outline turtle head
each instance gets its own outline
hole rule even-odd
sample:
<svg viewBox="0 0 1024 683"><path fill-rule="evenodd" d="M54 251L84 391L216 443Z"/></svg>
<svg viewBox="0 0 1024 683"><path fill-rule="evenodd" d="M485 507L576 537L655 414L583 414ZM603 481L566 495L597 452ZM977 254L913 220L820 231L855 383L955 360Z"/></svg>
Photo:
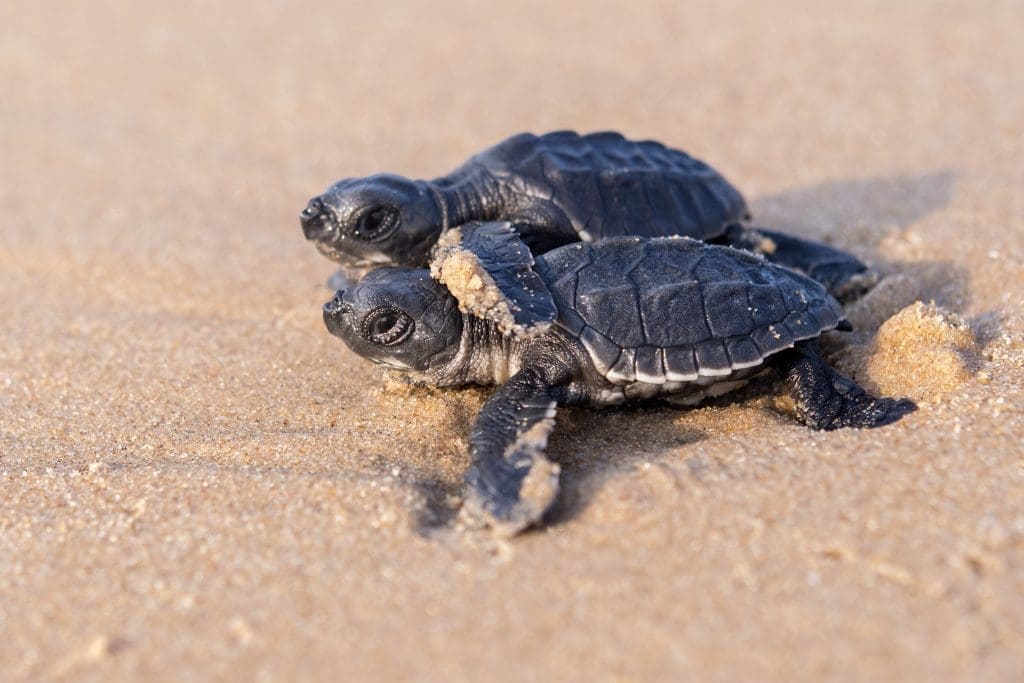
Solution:
<svg viewBox="0 0 1024 683"><path fill-rule="evenodd" d="M396 175L380 174L362 178L352 178L339 181L322 194L311 199L299 217L306 238L315 242L319 250L330 258L354 266L377 265L422 266L427 262L428 254L441 232L442 214L427 182L410 180Z"/></svg>
<svg viewBox="0 0 1024 683"><path fill-rule="evenodd" d="M372 271L350 289L337 291L332 300L323 306L323 317L329 331L342 339L353 352L374 362L404 371L424 372L441 368L458 353L462 332L462 317L455 299L443 286L431 279L429 271L398 268L380 268Z"/></svg>

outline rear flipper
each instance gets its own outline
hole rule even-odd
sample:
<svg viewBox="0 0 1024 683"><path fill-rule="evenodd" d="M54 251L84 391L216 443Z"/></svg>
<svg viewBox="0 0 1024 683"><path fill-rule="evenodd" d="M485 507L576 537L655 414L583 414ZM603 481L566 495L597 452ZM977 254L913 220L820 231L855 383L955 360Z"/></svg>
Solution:
<svg viewBox="0 0 1024 683"><path fill-rule="evenodd" d="M784 233L736 224L728 228L721 241L730 246L762 254L768 261L798 270L824 285L829 292L840 301L845 303L857 299L877 284L878 276L862 262L851 255L823 244L798 238Z"/></svg>
<svg viewBox="0 0 1024 683"><path fill-rule="evenodd" d="M792 349L777 354L768 361L784 378L790 394L795 402L798 418L807 425L815 429L830 430L848 427L871 428L887 425L916 410L917 406L910 399L877 398L868 393L860 386L839 374L822 360L814 342L800 342Z"/></svg>

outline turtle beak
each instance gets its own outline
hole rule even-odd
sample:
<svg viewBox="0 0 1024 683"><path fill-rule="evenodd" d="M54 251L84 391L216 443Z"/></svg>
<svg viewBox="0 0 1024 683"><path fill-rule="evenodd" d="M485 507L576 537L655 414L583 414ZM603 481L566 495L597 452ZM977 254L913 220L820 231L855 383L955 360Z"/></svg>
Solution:
<svg viewBox="0 0 1024 683"><path fill-rule="evenodd" d="M345 313L351 311L350 305L342 300L344 290L338 290L335 294L332 300L323 305L323 316L324 322L330 333L335 336L344 337L342 331L344 327L343 318Z"/></svg>
<svg viewBox="0 0 1024 683"><path fill-rule="evenodd" d="M318 196L310 200L307 206L300 214L300 221L304 234L307 239L317 241L323 239L331 234L331 226L328 217L328 212L324 203Z"/></svg>
<svg viewBox="0 0 1024 683"><path fill-rule="evenodd" d="M334 318L339 318L345 310L349 310L349 306L343 300L344 290L339 289L335 293L332 299L323 305L323 311L325 318L329 317Z"/></svg>

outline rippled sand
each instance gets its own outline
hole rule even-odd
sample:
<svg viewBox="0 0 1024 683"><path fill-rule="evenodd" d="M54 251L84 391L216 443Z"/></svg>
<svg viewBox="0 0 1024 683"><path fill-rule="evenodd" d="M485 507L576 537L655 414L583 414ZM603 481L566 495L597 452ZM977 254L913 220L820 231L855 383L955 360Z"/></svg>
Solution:
<svg viewBox="0 0 1024 683"><path fill-rule="evenodd" d="M5 680L232 679L449 680L792 680L1017 681L1024 667L1024 74L1023 11L1018 3L853 2L842 10L787 3L509 4L505 5L288 3L8 3L0 8L0 633L0 677ZM432 178L509 134L567 127L655 137L710 161L746 193L758 222L847 247L889 276L849 313L859 331L826 340L833 362L872 388L918 399L920 411L885 430L815 433L794 423L770 381L698 409L562 410L550 451L563 470L563 495L549 526L505 544L449 530L466 461L465 434L487 390L409 391L385 379L324 332L319 311L331 265L302 240L296 216L306 199L339 177L382 171Z"/></svg>

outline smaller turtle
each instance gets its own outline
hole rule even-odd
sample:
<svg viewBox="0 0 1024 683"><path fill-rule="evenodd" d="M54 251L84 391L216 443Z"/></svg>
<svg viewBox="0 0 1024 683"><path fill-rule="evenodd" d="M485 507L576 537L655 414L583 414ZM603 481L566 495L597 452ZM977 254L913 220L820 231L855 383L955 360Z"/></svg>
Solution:
<svg viewBox="0 0 1024 683"><path fill-rule="evenodd" d="M797 418L811 428L877 427L894 421L916 408L911 401L874 397L824 363L813 340L829 329L849 329L839 304L817 281L742 251L706 244L687 238L621 238L599 242L569 244L538 257L533 271L551 293L557 312L555 323L545 334L527 339L501 333L496 324L461 311L455 298L425 270L386 268L370 271L357 285L338 293L323 307L325 326L354 352L375 362L409 374L413 381L438 386L500 384L482 408L470 434L471 466L467 475L467 510L474 511L499 532L513 534L538 521L557 495L558 467L543 456L557 405L608 404L659 398L690 405L735 388L768 367L780 372L795 403Z"/></svg>
<svg viewBox="0 0 1024 683"><path fill-rule="evenodd" d="M654 141L634 141L610 131L581 135L565 130L538 136L525 133L510 138L473 156L455 171L434 180L413 180L391 174L343 179L310 201L299 216L305 235L327 256L342 263L350 276L366 268L387 265L423 267L459 250L463 267L476 258L475 268L493 287L482 300L478 291L462 289L459 279L445 282L467 310L486 317L498 308L475 308L482 301L502 301L501 311L512 316L507 329L517 334L537 334L544 330L531 328L530 315L519 316L523 298L529 298L517 281L501 276L510 264L500 261L486 240L477 238L459 245L466 232L450 233L472 221L506 221L525 251L535 255L575 241L595 241L629 235L651 237L679 235L762 253L768 260L800 270L821 282L840 299L856 296L873 281L867 267L853 256L819 243L748 225L748 208L740 192L711 166L687 154ZM444 254L430 256L440 239ZM331 283L340 286L347 278L336 276Z"/></svg>

